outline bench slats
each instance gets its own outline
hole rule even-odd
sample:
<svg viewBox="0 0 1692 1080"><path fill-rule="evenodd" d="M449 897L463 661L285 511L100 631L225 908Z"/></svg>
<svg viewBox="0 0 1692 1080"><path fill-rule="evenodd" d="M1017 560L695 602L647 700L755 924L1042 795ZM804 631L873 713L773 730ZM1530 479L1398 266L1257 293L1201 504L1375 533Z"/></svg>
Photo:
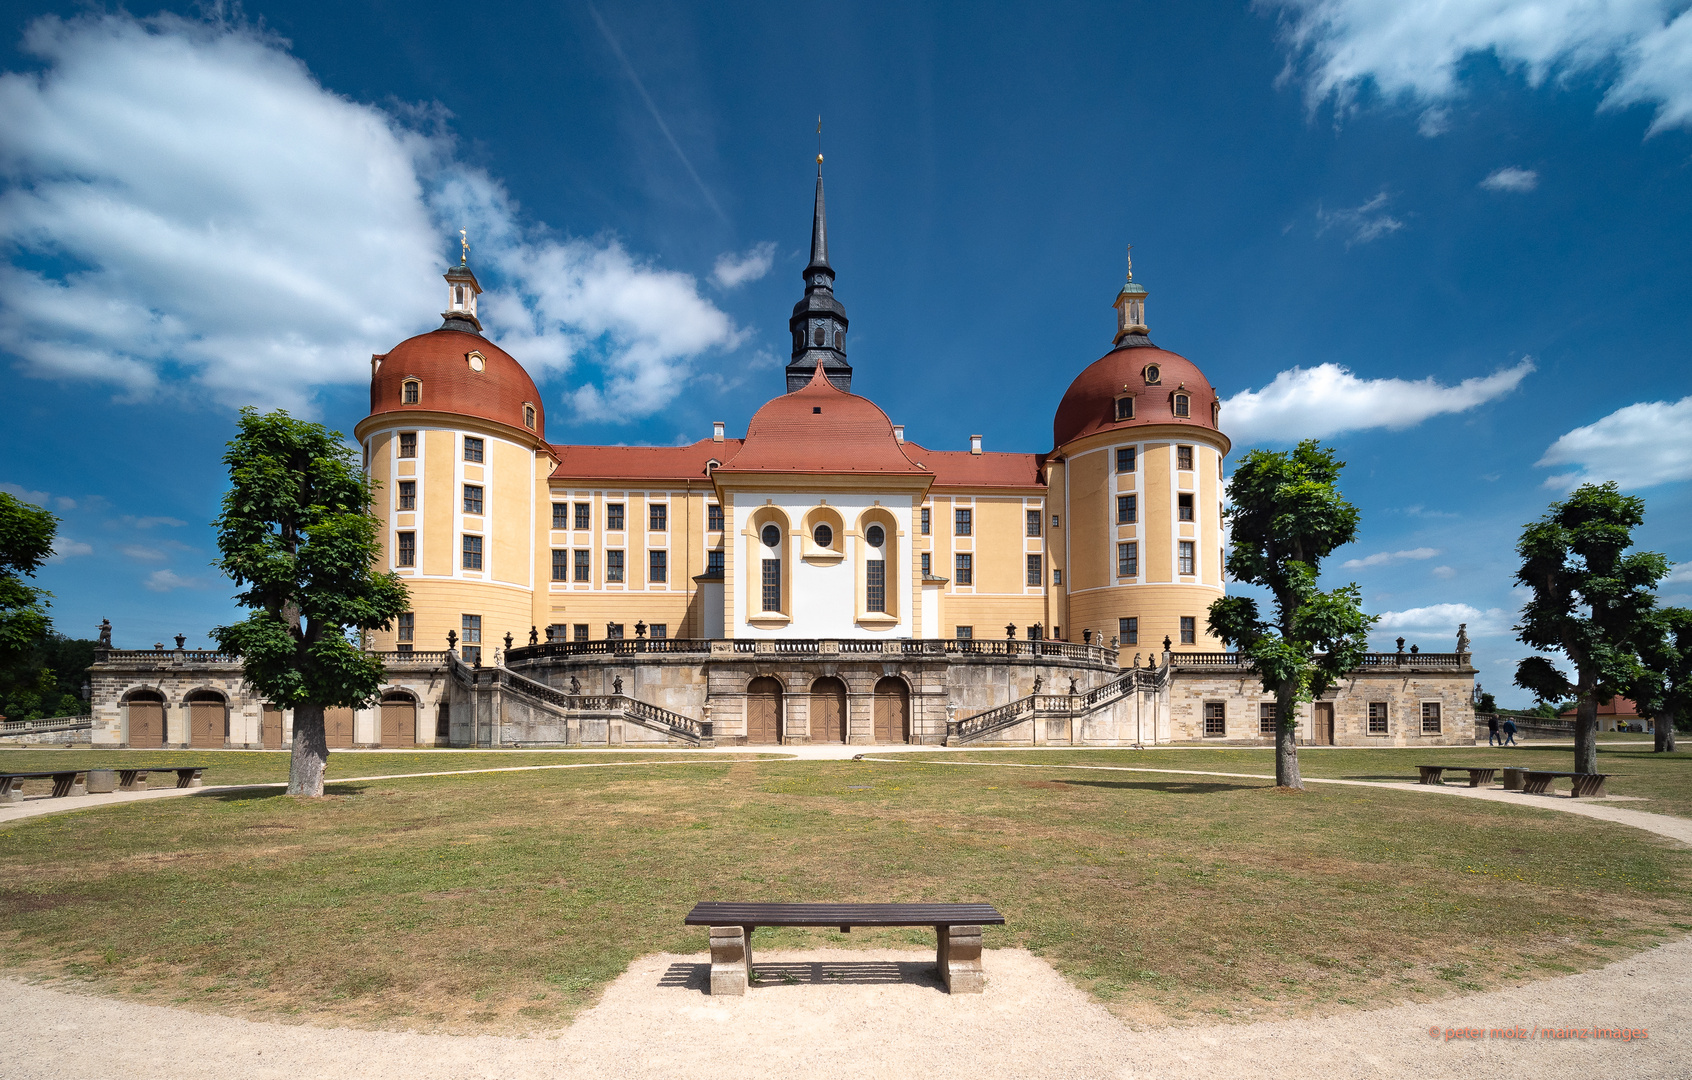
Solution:
<svg viewBox="0 0 1692 1080"><path fill-rule="evenodd" d="M699 902L685 918L684 925L727 926L743 925L762 926L880 926L1005 924L1005 917L990 904L882 904Z"/></svg>

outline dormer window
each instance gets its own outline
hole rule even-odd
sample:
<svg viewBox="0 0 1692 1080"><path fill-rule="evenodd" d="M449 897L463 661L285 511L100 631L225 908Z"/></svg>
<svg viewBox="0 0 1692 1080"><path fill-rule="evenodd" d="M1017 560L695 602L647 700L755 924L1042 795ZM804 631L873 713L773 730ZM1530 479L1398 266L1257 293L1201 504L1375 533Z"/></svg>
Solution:
<svg viewBox="0 0 1692 1080"><path fill-rule="evenodd" d="M472 351L467 355L468 365L472 371L480 373L485 370L485 356L478 351Z"/></svg>
<svg viewBox="0 0 1692 1080"><path fill-rule="evenodd" d="M525 403L523 407L523 413L525 426L533 430L536 425L536 411L532 404Z"/></svg>
<svg viewBox="0 0 1692 1080"><path fill-rule="evenodd" d="M1213 402L1212 407L1212 426L1219 426L1219 418L1220 406L1219 402Z"/></svg>
<svg viewBox="0 0 1692 1080"><path fill-rule="evenodd" d="M1158 385L1161 381L1161 373L1158 365L1153 364L1147 366L1143 372L1144 380L1147 385Z"/></svg>
<svg viewBox="0 0 1692 1080"><path fill-rule="evenodd" d="M420 383L416 380L406 380L402 385L402 403L409 405L420 404Z"/></svg>
<svg viewBox="0 0 1692 1080"><path fill-rule="evenodd" d="M1181 418L1190 418L1190 396L1183 393L1178 393L1173 396L1173 411L1175 416Z"/></svg>
<svg viewBox="0 0 1692 1080"><path fill-rule="evenodd" d="M1115 419L1120 422L1134 419L1134 399L1130 396L1125 396L1116 399L1115 406Z"/></svg>

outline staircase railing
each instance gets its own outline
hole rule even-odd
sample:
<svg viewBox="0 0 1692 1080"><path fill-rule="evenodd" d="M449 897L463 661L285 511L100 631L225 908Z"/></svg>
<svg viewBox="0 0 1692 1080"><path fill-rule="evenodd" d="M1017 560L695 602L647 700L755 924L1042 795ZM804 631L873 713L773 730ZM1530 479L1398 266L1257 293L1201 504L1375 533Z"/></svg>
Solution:
<svg viewBox="0 0 1692 1080"><path fill-rule="evenodd" d="M1134 668L1108 683L1082 694L1072 695L1031 695L948 724L947 745L975 741L1036 716L1081 718L1107 707L1140 689L1158 689L1167 675L1167 669L1144 669Z"/></svg>
<svg viewBox="0 0 1692 1080"><path fill-rule="evenodd" d="M622 694L598 695L569 694L556 688L506 669L498 669L502 686L523 696L538 699L568 712L616 713L643 726L697 745L710 738L713 725Z"/></svg>

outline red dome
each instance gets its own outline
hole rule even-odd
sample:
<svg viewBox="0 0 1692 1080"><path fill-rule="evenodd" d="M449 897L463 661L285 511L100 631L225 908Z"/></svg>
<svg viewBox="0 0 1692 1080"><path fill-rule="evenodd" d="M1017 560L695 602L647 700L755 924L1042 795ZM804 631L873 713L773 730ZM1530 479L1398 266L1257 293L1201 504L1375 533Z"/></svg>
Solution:
<svg viewBox="0 0 1692 1080"><path fill-rule="evenodd" d="M402 412L443 412L482 418L521 430L528 429L544 441L544 409L536 385L520 364L507 353L479 335L465 331L443 328L407 339L379 358L371 382L371 414ZM417 402L407 403L404 384L411 380L418 382ZM535 408L535 424L526 424L525 404ZM482 371L472 367L472 353L481 355Z"/></svg>
<svg viewBox="0 0 1692 1080"><path fill-rule="evenodd" d="M1068 388L1056 411L1053 428L1053 452L1076 439L1101 431L1162 424L1182 424L1217 430L1214 390L1198 367L1182 356L1151 346L1125 346L1113 350L1081 372ZM1134 398L1133 419L1117 421L1117 399L1128 394ZM1189 394L1189 416L1175 415L1175 394ZM1155 366L1156 382L1148 381Z"/></svg>
<svg viewBox="0 0 1692 1080"><path fill-rule="evenodd" d="M727 474L745 471L832 473L905 473L921 475L925 472L906 456L885 413L866 398L838 389L827 379L823 365L819 364L810 383L801 389L770 400L753 415L741 450L718 471Z"/></svg>

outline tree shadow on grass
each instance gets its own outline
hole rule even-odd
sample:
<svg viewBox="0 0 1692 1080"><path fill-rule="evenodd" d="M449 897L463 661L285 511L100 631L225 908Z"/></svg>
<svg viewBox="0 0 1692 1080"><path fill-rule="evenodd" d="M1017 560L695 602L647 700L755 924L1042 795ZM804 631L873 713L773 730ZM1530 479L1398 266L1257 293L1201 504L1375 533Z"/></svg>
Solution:
<svg viewBox="0 0 1692 1080"><path fill-rule="evenodd" d="M1056 784L1116 789L1146 790L1174 794L1212 794L1228 791L1263 790L1274 787L1272 782L1248 784L1213 781L1131 781L1063 779L1051 782Z"/></svg>
<svg viewBox="0 0 1692 1080"><path fill-rule="evenodd" d="M196 794L192 797L213 799L226 803L245 803L287 797L286 786L267 786L223 791L210 791ZM325 796L338 795L351 796L365 793L368 789L368 784L346 784L326 783L324 790Z"/></svg>

